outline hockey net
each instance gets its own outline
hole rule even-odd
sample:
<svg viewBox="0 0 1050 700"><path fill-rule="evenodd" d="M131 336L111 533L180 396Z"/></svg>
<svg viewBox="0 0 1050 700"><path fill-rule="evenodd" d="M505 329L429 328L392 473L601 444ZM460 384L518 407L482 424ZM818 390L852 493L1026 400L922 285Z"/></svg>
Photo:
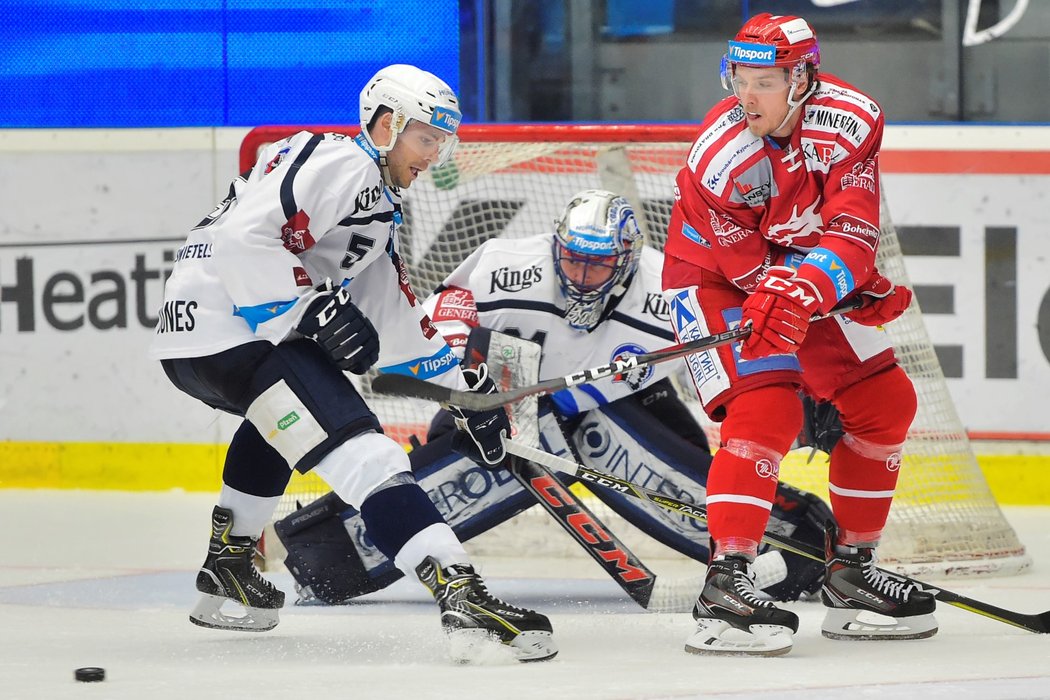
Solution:
<svg viewBox="0 0 1050 700"><path fill-rule="evenodd" d="M650 245L662 248L671 211L674 179L697 132L693 126L474 125L460 128L461 142L451 163L423 174L405 194L401 244L416 292L425 297L476 247L493 237L517 238L548 231L573 193L595 186L622 193L634 203ZM920 406L903 452L903 464L892 510L879 553L883 562L913 575L966 575L1015 573L1030 564L1024 548L1002 514L989 489L956 412L917 304L913 304L904 316L887 327L901 363L917 388ZM584 556L539 507L531 509L495 529L493 537L481 536L467 544L473 553L524 551L579 559ZM421 401L372 396L367 375L359 387L390 435L407 445L412 435L422 437L438 406ZM789 483L827 498L827 457L821 453L811 459L808 450L798 450L785 457L780 476ZM593 510L642 558L683 558L634 530L592 497ZM884 203L878 267L892 280L909 284L896 232ZM329 490L317 477L296 475L277 514L279 518ZM241 172L253 165L259 147L299 131L296 127L258 127L245 138L241 148ZM717 426L704 418L691 388L681 391L717 446ZM314 131L357 132L355 127L304 127Z"/></svg>

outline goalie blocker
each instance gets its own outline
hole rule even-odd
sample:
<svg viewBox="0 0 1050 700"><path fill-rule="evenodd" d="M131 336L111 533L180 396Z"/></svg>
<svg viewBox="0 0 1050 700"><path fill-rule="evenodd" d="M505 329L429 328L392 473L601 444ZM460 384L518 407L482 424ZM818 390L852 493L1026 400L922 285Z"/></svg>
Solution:
<svg viewBox="0 0 1050 700"><path fill-rule="evenodd" d="M674 497L703 499L710 455L695 444L704 440L702 431L666 380L642 391L586 413L565 425L550 411L540 413L541 440L545 450L570 458L590 468L652 486ZM402 576L393 564L372 545L359 513L330 493L275 523L276 533L287 550L286 566L295 579L302 603L340 604L387 586ZM451 451L452 423L444 411L436 419L427 442L409 454L415 478L456 533L464 541L496 526L535 504L535 500L507 470L489 471ZM706 565L709 555L707 529L692 519L605 489L594 489L594 494L617 513L658 541ZM769 529L814 545L823 546L823 524L833 518L827 505L820 498L783 484L778 487ZM819 591L824 576L824 565L789 553L763 549L758 561L782 557L786 566L786 577L768 581L761 589L775 600L790 601ZM767 561L769 570L783 573L785 566Z"/></svg>

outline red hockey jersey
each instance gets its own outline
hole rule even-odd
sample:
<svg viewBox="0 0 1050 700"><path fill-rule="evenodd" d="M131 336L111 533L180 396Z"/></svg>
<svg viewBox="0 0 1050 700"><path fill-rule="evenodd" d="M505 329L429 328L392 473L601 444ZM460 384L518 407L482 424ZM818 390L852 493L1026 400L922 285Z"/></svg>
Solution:
<svg viewBox="0 0 1050 700"><path fill-rule="evenodd" d="M665 253L722 275L741 290L752 292L770 265L789 264L799 268L799 274L814 282L821 294L820 311L825 312L872 275L879 238L880 208L878 157L884 126L882 110L875 101L835 76L821 74L819 87L801 108L802 114L785 147L768 137L759 139L750 132L737 98L730 96L718 103L707 115L688 156L687 165L676 177L675 200Z"/></svg>

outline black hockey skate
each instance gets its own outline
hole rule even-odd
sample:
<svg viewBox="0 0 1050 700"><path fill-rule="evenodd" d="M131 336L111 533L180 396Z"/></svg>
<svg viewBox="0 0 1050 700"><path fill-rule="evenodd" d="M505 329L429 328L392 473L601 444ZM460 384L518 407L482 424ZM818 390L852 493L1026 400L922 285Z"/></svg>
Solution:
<svg viewBox="0 0 1050 700"><path fill-rule="evenodd" d="M469 565L453 565L443 570L435 559L428 557L415 569L419 579L432 593L440 609L442 626L450 639L452 660L461 663L469 663L485 660L494 639L510 650L514 659L525 662L547 660L554 657L558 650L552 638L552 627L548 618L538 612L509 605L491 595L480 578Z"/></svg>
<svg viewBox="0 0 1050 700"><path fill-rule="evenodd" d="M781 655L790 651L798 624L798 617L794 613L778 608L771 602L759 597L755 587L754 574L748 561L742 557L730 555L716 560L709 565L704 586L693 609L693 616L697 623L697 630L686 640L685 651L696 654L767 656Z"/></svg>
<svg viewBox="0 0 1050 700"><path fill-rule="evenodd" d="M268 631L279 623L278 610L284 603L285 594L262 577L253 562L256 540L245 536L241 537L229 535L233 522L232 511L216 506L212 515L212 532L207 557L196 578L196 586L202 595L189 617L192 623L209 628L248 631ZM221 608L227 602L244 608L243 616L232 616L222 612Z"/></svg>
<svg viewBox="0 0 1050 700"><path fill-rule="evenodd" d="M918 639L933 636L938 631L938 624L933 614L936 606L935 596L918 588L905 579L877 569L874 549L836 546L837 529L829 525L825 534L826 575L821 594L822 600L827 609L821 633L830 639L859 640L896 639Z"/></svg>

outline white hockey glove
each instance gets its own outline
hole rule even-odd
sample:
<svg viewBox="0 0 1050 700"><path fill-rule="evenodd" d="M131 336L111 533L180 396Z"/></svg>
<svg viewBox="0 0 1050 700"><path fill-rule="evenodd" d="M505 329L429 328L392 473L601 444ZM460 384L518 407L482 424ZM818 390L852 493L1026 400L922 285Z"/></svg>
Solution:
<svg viewBox="0 0 1050 700"><path fill-rule="evenodd" d="M303 335L311 338L320 345L340 369L360 375L364 373L378 361L380 345L379 337L373 325L352 302L348 290L344 287L338 287L326 295L320 296L310 304L297 325L297 330ZM325 292L332 288L329 280L324 287Z"/></svg>
<svg viewBox="0 0 1050 700"><path fill-rule="evenodd" d="M450 405L449 410L455 418L458 431L452 441L452 449L457 453L467 457L489 469L501 468L506 457L503 439L510 436L511 426L506 410L502 407L485 411L472 411ZM478 393L487 394L497 393L498 389L488 373L487 365L482 363L475 369L464 369L463 374L470 390Z"/></svg>

